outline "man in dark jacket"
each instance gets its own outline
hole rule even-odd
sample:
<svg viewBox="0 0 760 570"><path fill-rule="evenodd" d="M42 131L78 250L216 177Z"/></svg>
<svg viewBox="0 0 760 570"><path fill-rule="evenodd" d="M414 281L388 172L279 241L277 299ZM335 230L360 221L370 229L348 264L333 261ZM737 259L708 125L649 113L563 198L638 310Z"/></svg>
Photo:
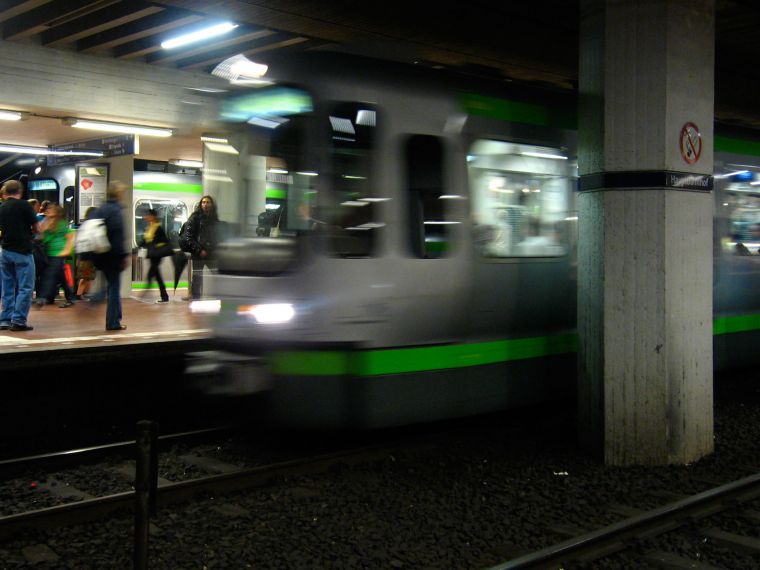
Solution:
<svg viewBox="0 0 760 570"><path fill-rule="evenodd" d="M0 258L0 272L2 276L2 311L0 315L0 330L27 331L34 328L26 324L32 301L32 295L35 279L35 269L32 251L32 238L39 230L35 213L31 205L22 198L21 184L17 181L12 180L5 183L2 188L5 200L0 207L0 232L2 232L2 254Z"/></svg>
<svg viewBox="0 0 760 570"><path fill-rule="evenodd" d="M122 314L120 291L121 273L126 268L127 252L125 245L125 230L121 204L127 186L119 181L112 181L108 186L106 196L107 200L92 217L104 219L108 239L112 247L108 252L97 254L94 261L96 268L102 271L107 282L106 330L111 331L125 330L126 326L121 324Z"/></svg>

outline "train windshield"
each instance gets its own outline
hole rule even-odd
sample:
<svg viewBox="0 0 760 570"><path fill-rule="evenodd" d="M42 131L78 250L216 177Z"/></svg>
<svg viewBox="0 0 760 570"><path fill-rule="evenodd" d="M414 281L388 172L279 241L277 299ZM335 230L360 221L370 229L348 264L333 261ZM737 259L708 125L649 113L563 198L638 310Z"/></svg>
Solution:
<svg viewBox="0 0 760 570"><path fill-rule="evenodd" d="M220 219L223 223L225 237L267 237L292 236L312 229L311 209L316 195L315 180L318 173L309 150L308 138L312 132L313 108L312 98L306 91L289 87L277 86L248 92L228 98L222 105L221 118L230 123L230 130L220 133L210 133L202 138L204 145L204 159L203 180L204 191L214 197Z"/></svg>

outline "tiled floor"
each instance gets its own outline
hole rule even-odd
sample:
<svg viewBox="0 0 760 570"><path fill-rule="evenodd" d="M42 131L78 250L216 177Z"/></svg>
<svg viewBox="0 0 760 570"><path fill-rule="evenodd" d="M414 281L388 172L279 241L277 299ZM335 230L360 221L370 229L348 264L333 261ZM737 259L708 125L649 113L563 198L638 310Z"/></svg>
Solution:
<svg viewBox="0 0 760 570"><path fill-rule="evenodd" d="M105 303L81 301L68 308L60 308L61 298L53 305L46 305L39 309L33 306L29 315L28 322L35 330L24 332L0 331L0 354L38 350L78 348L116 344L156 343L168 341L203 338L209 335L208 323L203 318L190 313L187 302L180 299L187 292L179 291L166 304L156 304L157 292L134 291L131 296L122 298L123 323L128 327L123 331L105 331Z"/></svg>

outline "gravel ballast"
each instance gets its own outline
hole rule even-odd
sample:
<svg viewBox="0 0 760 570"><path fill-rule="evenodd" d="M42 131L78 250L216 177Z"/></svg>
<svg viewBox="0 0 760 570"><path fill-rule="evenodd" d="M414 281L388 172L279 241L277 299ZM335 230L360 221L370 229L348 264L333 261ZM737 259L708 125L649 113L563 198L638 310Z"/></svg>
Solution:
<svg viewBox="0 0 760 570"><path fill-rule="evenodd" d="M380 459L370 463L340 466L320 475L277 479L266 487L220 496L206 496L187 504L163 508L153 520L150 541L150 567L154 569L383 568L483 568L564 540L561 529L590 530L622 519L608 508L618 504L650 509L670 502L666 494L693 494L711 487L706 481L729 482L760 470L760 392L751 372L716 379L716 453L690 466L609 468L581 455L574 443L575 428L572 417L542 408L544 415L521 424L511 413L454 433L447 440L390 450ZM106 522L28 534L0 544L0 568L100 569L132 567L133 521L127 512ZM710 548L701 553L687 545L685 555L710 563ZM732 559L735 565L722 567L760 562L749 555ZM12 488L2 500L12 500Z"/></svg>

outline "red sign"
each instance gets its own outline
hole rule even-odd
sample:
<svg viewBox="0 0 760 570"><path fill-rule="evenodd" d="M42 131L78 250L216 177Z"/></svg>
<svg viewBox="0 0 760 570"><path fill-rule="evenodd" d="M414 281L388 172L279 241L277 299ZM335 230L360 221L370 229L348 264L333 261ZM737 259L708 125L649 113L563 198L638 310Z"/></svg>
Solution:
<svg viewBox="0 0 760 570"><path fill-rule="evenodd" d="M687 164L695 164L700 158L702 150L702 143L701 134L698 127L693 122L687 122L682 128L680 134L680 150L682 157Z"/></svg>

